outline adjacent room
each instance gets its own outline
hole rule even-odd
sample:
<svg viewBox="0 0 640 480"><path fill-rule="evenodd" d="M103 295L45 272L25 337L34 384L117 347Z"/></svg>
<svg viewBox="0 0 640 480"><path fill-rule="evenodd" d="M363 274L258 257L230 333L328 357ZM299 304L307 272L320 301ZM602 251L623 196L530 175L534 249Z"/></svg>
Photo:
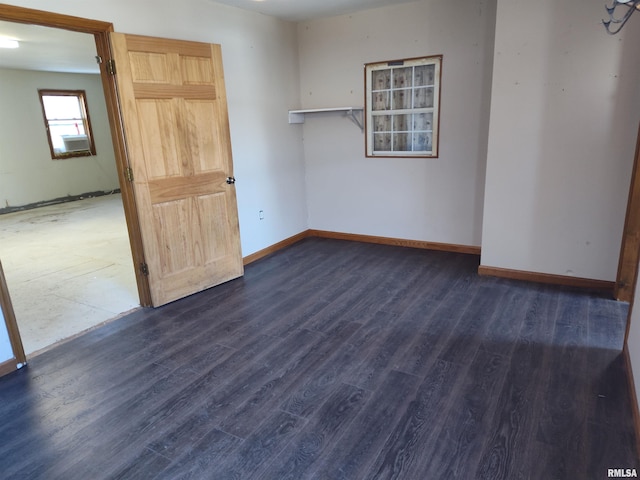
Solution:
<svg viewBox="0 0 640 480"><path fill-rule="evenodd" d="M4 35L18 37L26 41L28 48L0 50L0 79L3 86L0 97L4 106L0 138L3 154L0 163L0 252L26 353L30 355L139 306L133 266L101 81L95 57L94 36L59 29L1 21L0 28ZM92 134L93 150L83 154L88 145L70 145L69 140L78 140L82 118L64 119L64 113L52 112L57 124L50 127L46 124L39 92L51 94L44 98L61 98L53 95L68 92L84 92L87 116ZM49 146L47 131L54 131L54 141L66 139L67 144ZM55 136L55 128L62 129L61 136ZM74 147L80 156L70 156Z"/></svg>
<svg viewBox="0 0 640 480"><path fill-rule="evenodd" d="M418 0L282 1L223 0L70 2L52 7L46 0L14 1L13 5L49 11L36 19L84 27L61 14L112 23L109 53L113 88L118 90L121 126L134 179L120 182L103 163L92 178L111 177L115 182L55 196L120 189L126 214L139 218L139 232L130 230L133 259L143 255L149 296L140 299L145 306L30 358L26 366L15 358L16 342L2 281L0 295L8 335L1 335L0 435L11 440L0 446L0 465L6 474L25 478L388 478L417 479L603 478L638 475L640 426L636 390L640 368L640 310L634 302L638 259L631 263L631 279L622 283L619 267L634 213L630 205L639 155L640 69L635 51L640 39L640 0L617 2L615 10L577 0L528 2ZM35 18L5 5L0 5L0 18ZM0 250L9 294L14 289L2 243ZM100 283L105 302L115 287ZM12 181L0 193L24 191ZM95 168L95 157L72 159ZM614 299L622 288L630 292L626 302ZM0 144L0 162L6 162L4 139ZM47 199L8 201L26 204Z"/></svg>

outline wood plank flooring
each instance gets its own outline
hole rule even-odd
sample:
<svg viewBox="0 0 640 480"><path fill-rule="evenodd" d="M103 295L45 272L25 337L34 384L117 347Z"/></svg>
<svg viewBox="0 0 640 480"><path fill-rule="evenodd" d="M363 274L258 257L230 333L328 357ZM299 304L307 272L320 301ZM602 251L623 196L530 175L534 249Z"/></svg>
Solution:
<svg viewBox="0 0 640 480"><path fill-rule="evenodd" d="M609 468L639 468L623 359L620 355L628 306L594 293L478 276L476 256L322 239L307 239L247 267L245 277L160 308L137 311L33 358L27 368L0 379L0 477L4 479L349 479L605 479Z"/></svg>

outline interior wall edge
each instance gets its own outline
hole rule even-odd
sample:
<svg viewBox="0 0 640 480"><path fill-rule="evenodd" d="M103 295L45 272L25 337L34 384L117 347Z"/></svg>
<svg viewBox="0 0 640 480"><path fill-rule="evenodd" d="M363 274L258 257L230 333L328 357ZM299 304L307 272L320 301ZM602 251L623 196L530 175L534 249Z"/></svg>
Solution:
<svg viewBox="0 0 640 480"><path fill-rule="evenodd" d="M299 233L274 244L245 257L243 257L243 263L245 266L256 261L261 259L269 255L296 243L308 237L309 237L309 229Z"/></svg>

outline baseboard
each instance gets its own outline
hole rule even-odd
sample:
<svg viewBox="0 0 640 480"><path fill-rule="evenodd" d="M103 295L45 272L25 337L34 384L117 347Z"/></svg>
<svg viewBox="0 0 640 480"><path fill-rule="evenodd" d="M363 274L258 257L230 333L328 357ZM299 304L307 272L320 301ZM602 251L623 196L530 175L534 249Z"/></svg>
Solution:
<svg viewBox="0 0 640 480"><path fill-rule="evenodd" d="M105 191L98 191L88 192L77 195L69 195L48 200L45 200L29 204L18 206L9 206L0 208L0 215L28 210L75 201L91 198L121 193L120 187L116 189Z"/></svg>
<svg viewBox="0 0 640 480"><path fill-rule="evenodd" d="M286 239L248 256L243 258L243 264L247 265L306 238L313 237L343 240L424 249L476 255L480 255L481 247L404 239L346 233L309 229ZM525 281L566 286L601 291L613 294L615 282L560 275L532 272L479 265L478 274Z"/></svg>
<svg viewBox="0 0 640 480"><path fill-rule="evenodd" d="M612 295L615 287L615 282L613 282L561 275L549 274L501 268L497 267L491 267L480 265L478 269L478 275L492 276L510 279L549 284L559 285L606 292Z"/></svg>
<svg viewBox="0 0 640 480"><path fill-rule="evenodd" d="M481 247L462 245L413 240L385 237L345 233L317 230L308 230L309 235L307 236L353 241L394 246L398 246L422 249L433 250L467 254L480 255Z"/></svg>
<svg viewBox="0 0 640 480"><path fill-rule="evenodd" d="M309 236L309 229L298 234L281 241L266 248L247 256L243 258L243 264L247 265L267 256L277 251L287 247L304 239Z"/></svg>
<svg viewBox="0 0 640 480"><path fill-rule="evenodd" d="M300 241L306 238L313 237L353 241L368 243L424 249L476 255L480 255L481 250L480 247L432 242L401 239L397 238L384 237L344 233L319 230L309 229L270 246L243 258L243 264L247 265Z"/></svg>
<svg viewBox="0 0 640 480"><path fill-rule="evenodd" d="M17 366L18 364L17 359L13 358L8 360L1 363L0 364L0 376L3 376L17 370Z"/></svg>
<svg viewBox="0 0 640 480"><path fill-rule="evenodd" d="M636 449L639 458L640 456L640 409L639 409L632 366L627 343L625 342L622 354L624 359L626 370L630 398L634 424L634 428L636 439Z"/></svg>

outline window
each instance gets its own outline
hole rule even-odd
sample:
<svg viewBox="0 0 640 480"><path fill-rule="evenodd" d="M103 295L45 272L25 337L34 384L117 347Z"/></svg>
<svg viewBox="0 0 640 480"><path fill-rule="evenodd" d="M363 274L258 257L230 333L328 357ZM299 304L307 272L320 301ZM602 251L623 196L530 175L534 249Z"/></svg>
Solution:
<svg viewBox="0 0 640 480"><path fill-rule="evenodd" d="M366 92L366 157L438 157L438 137L441 69L442 55L419 58L365 64Z"/></svg>
<svg viewBox="0 0 640 480"><path fill-rule="evenodd" d="M52 159L59 159L95 155L96 153L90 122L85 91L79 90L41 90L39 92Z"/></svg>

